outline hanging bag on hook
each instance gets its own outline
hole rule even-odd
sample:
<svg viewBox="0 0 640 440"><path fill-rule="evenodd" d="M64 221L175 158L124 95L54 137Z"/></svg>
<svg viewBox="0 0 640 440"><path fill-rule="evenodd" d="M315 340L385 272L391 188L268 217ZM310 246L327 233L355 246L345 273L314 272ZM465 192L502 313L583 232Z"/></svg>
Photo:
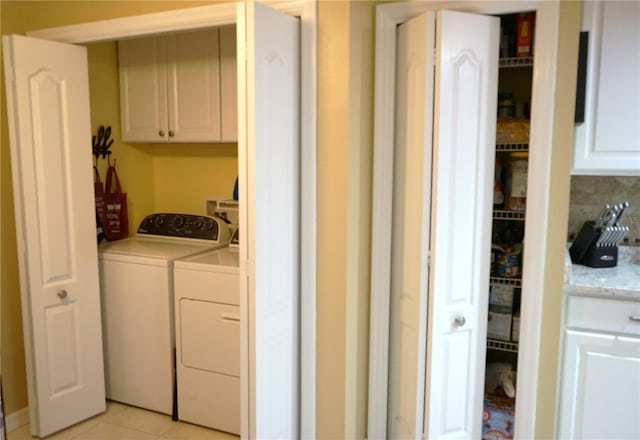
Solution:
<svg viewBox="0 0 640 440"><path fill-rule="evenodd" d="M102 225L103 220L106 214L106 203L104 197L104 187L102 182L100 176L99 172L96 166L93 167L94 173L94 197L95 201L96 221L96 225L97 243L99 244L105 237Z"/></svg>
<svg viewBox="0 0 640 440"><path fill-rule="evenodd" d="M119 179L114 165L109 165L107 170L104 194L105 207L104 214L101 221L104 233L107 240L112 241L123 239L128 237L128 222L127 199L127 194L122 192Z"/></svg>

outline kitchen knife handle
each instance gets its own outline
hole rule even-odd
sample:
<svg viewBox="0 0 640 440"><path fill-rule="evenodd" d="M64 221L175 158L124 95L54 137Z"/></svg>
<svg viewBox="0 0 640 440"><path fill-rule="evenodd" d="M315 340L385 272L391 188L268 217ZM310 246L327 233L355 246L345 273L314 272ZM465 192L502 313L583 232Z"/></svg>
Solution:
<svg viewBox="0 0 640 440"><path fill-rule="evenodd" d="M625 202L621 204L621 208L618 214L618 219L617 217L616 225L618 224L618 220L619 222L623 217L624 211L629 207L629 203L630 202L626 201Z"/></svg>

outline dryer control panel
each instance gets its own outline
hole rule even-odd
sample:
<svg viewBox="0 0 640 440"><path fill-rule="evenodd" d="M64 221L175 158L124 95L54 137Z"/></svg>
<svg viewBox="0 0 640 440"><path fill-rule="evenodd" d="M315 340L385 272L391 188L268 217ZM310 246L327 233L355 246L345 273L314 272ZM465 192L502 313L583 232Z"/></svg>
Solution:
<svg viewBox="0 0 640 440"><path fill-rule="evenodd" d="M229 241L230 233L228 226L222 219L212 216L176 213L154 213L145 217L138 227L137 234L143 236L147 235L207 240L216 243L224 243Z"/></svg>

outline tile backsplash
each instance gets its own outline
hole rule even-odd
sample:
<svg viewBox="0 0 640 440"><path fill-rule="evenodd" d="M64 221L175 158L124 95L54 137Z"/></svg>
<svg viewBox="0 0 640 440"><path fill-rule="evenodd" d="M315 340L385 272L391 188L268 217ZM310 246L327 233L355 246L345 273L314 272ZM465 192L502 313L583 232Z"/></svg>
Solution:
<svg viewBox="0 0 640 440"><path fill-rule="evenodd" d="M584 222L588 220L594 220L605 203L614 204L629 201L630 206L625 212L621 224L629 226L630 230L626 237L628 243L640 245L640 177L581 176L571 176L571 188L568 231L570 241L576 235Z"/></svg>

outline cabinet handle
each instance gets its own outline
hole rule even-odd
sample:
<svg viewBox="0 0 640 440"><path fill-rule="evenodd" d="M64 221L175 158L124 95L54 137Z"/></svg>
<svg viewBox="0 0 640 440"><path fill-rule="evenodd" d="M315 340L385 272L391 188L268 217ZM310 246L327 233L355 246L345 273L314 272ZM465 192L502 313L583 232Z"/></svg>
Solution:
<svg viewBox="0 0 640 440"><path fill-rule="evenodd" d="M639 322L640 324L640 316L635 316L631 315L630 317L629 315L629 320L635 322Z"/></svg>
<svg viewBox="0 0 640 440"><path fill-rule="evenodd" d="M65 299L67 296L67 291L65 290L61 290L57 292L57 296L61 299Z"/></svg>
<svg viewBox="0 0 640 440"><path fill-rule="evenodd" d="M159 131L159 136L162 137L166 136L165 135L165 132L162 130Z"/></svg>
<svg viewBox="0 0 640 440"><path fill-rule="evenodd" d="M174 137L175 134L174 131L169 131L169 137Z"/></svg>
<svg viewBox="0 0 640 440"><path fill-rule="evenodd" d="M220 317L225 321L236 322L240 322L240 318L238 315L226 313L224 312L220 314Z"/></svg>

